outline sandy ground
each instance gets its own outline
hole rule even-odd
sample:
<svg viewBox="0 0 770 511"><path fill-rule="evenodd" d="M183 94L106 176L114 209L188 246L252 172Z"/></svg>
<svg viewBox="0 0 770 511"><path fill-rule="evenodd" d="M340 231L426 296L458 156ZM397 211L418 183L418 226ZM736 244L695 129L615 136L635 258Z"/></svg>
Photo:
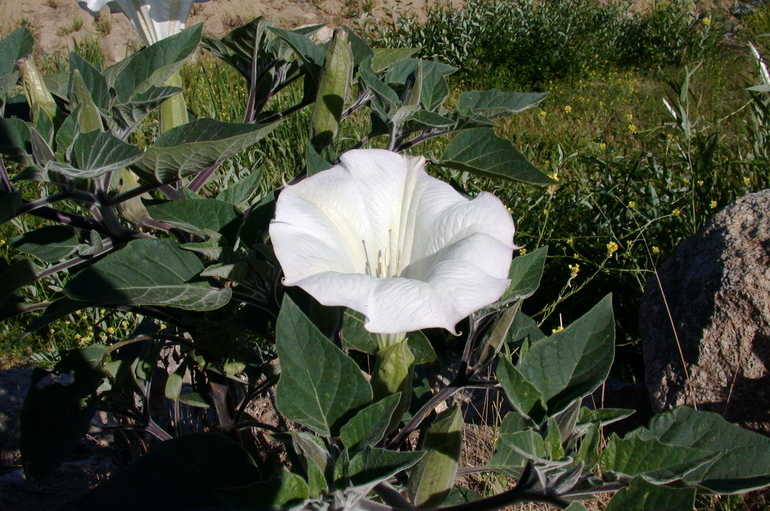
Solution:
<svg viewBox="0 0 770 511"><path fill-rule="evenodd" d="M75 0L0 0L0 35L5 35L23 23L31 29L36 39L36 56L45 58L70 51L75 44L82 44L87 38L98 38L111 61L117 61L141 47L141 42L135 31L123 14L111 14L106 6L101 13L102 21L97 23L88 12L80 8ZM203 21L205 34L218 37L260 15L265 16L279 26L290 28L308 24L326 23L333 27L345 24L352 25L363 16L387 16L394 11L424 18L428 6L437 2L433 0L378 0L370 1L340 0L210 0L204 3L195 3L187 26ZM374 6L366 13L366 5ZM460 4L462 0L453 0L455 4Z"/></svg>

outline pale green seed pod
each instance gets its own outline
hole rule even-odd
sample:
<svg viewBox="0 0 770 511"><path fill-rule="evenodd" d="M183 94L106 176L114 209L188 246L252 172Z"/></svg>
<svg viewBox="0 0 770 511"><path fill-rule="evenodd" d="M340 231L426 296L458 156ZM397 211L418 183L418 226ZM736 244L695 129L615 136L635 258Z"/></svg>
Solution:
<svg viewBox="0 0 770 511"><path fill-rule="evenodd" d="M343 27L335 30L334 35L326 50L326 60L321 74L317 97L315 102L311 119L311 131L310 136L313 146L319 151L331 143L338 131L342 113L349 93L352 80L353 64L353 57L349 42L347 29Z"/></svg>
<svg viewBox="0 0 770 511"><path fill-rule="evenodd" d="M164 101L160 106L159 113L159 133L164 133L169 130L188 123L189 121L187 110L186 102L181 92ZM183 87L183 82L181 77L177 71L163 84L167 86Z"/></svg>
<svg viewBox="0 0 770 511"><path fill-rule="evenodd" d="M445 500L454 484L459 463L462 446L463 417L459 406L454 406L438 416L427 435L422 448L425 452L424 456L412 470L408 487L409 496L415 506L426 509L437 507Z"/></svg>
<svg viewBox="0 0 770 511"><path fill-rule="evenodd" d="M412 385L415 358L405 338L401 341L381 349L377 352L375 366L371 381L375 402L400 391L401 395L399 403L393 415L388 431L392 431L399 423L403 414L408 408L411 401Z"/></svg>
<svg viewBox="0 0 770 511"><path fill-rule="evenodd" d="M148 212L142 201L142 197L150 199L149 193L144 195L132 198L117 205L117 208L121 216L132 224L140 227L144 218L149 217ZM119 171L119 193L123 193L136 188L139 184L137 177L131 170L124 168Z"/></svg>
<svg viewBox="0 0 770 511"><path fill-rule="evenodd" d="M32 109L31 113L33 122L36 123L41 110L45 111L50 119L54 119L57 110L55 100L47 88L42 76L36 66L32 57L25 57L16 61L22 78L22 85L26 98Z"/></svg>

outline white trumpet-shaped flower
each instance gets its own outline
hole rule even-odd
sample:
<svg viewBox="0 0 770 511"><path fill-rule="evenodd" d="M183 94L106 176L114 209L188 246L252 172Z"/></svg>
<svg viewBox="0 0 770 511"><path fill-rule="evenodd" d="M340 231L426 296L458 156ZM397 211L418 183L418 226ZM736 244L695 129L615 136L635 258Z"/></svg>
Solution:
<svg viewBox="0 0 770 511"><path fill-rule="evenodd" d="M106 3L112 12L121 12L126 15L135 27L143 41L148 46L183 30L194 2L204 2L209 0L85 0L77 2L81 7L96 16Z"/></svg>
<svg viewBox="0 0 770 511"><path fill-rule="evenodd" d="M472 200L463 197L448 184L430 176L424 170L425 160L421 157L405 157L387 150L363 149L343 154L339 165L285 188L278 198L275 217L270 226L270 234L275 252L285 274L284 285L301 287L324 305L349 307L366 315L366 330L380 334L395 334L440 326L456 334L456 324L471 313L498 300L508 286L508 274L514 248L514 225L509 212L493 194L482 193Z"/></svg>

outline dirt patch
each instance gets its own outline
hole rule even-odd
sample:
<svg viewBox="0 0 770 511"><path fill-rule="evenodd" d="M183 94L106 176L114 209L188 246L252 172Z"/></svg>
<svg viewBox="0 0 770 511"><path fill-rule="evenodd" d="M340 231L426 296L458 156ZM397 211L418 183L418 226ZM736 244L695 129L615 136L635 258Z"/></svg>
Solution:
<svg viewBox="0 0 770 511"><path fill-rule="evenodd" d="M6 34L24 23L32 31L36 41L35 51L38 58L45 59L67 54L76 44L81 47L99 41L110 61L118 61L140 48L142 44L132 25L122 13L111 14L106 6L101 10L99 22L78 6L75 0L26 0L22 2L0 1L0 34ZM206 35L218 37L260 15L265 16L278 26L289 28L310 24L327 24L332 27L344 24L352 25L364 17L384 17L396 9L403 14L414 14L424 20L430 0L413 0L404 6L395 0L379 0L372 3L373 7L366 12L360 7L361 3L348 0L269 0L257 2L253 0L210 0L203 3L194 4L187 26L203 22ZM461 0L453 0L454 4L461 5Z"/></svg>

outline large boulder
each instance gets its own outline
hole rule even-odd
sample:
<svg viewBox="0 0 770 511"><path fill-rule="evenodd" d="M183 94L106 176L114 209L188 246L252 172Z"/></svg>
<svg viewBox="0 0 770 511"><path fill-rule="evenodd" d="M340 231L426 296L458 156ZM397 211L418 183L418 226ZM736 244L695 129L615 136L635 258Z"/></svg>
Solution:
<svg viewBox="0 0 770 511"><path fill-rule="evenodd" d="M640 313L640 327L643 343L646 382L655 411L663 411L682 405L688 405L721 414L726 420L770 434L770 189L742 197L720 212L699 232L684 242L647 283Z"/></svg>

